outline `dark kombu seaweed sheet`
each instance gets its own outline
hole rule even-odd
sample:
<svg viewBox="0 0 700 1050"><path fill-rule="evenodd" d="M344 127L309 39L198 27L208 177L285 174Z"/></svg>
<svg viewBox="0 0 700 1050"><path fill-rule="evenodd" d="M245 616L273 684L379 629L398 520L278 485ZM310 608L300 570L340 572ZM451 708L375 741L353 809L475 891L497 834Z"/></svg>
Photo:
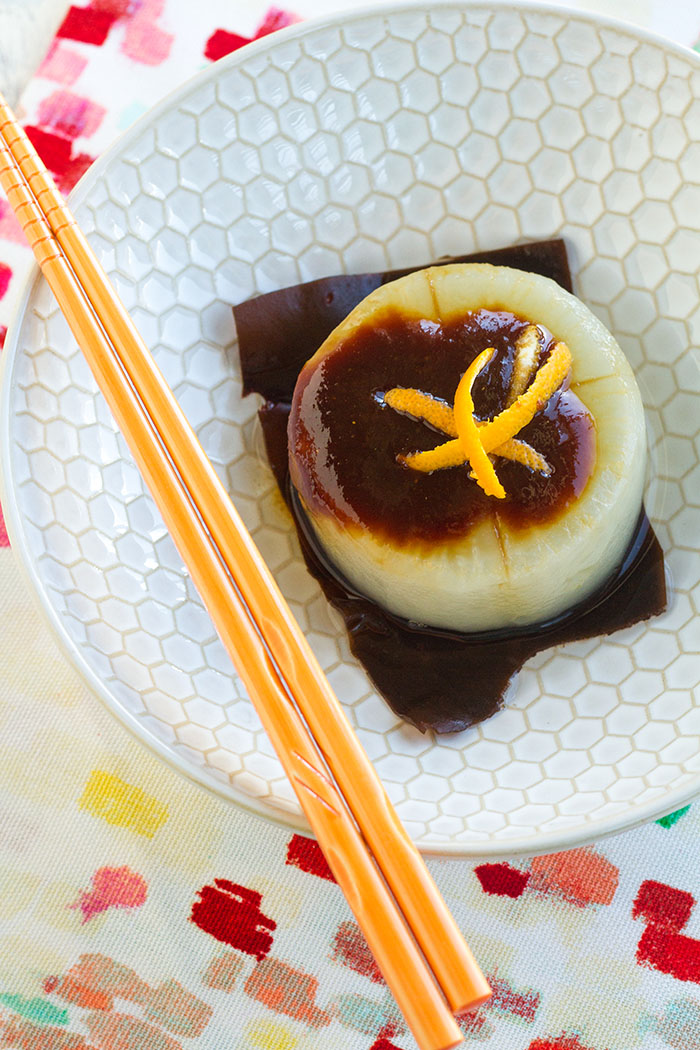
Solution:
<svg viewBox="0 0 700 1050"><path fill-rule="evenodd" d="M352 589L320 552L288 481L287 419L295 383L302 366L346 315L374 289L419 267L382 273L333 276L263 295L234 308L245 395L255 391L266 400L259 413L269 462L294 521L308 568L321 585L328 600L343 615L353 652L396 714L424 731L455 732L491 716L501 705L508 682L530 656L553 645L612 632L662 612L667 604L662 550L643 511L623 564L610 580L589 599L552 623L536 625L522 631L505 630L483 634L457 634L420 627L402 621ZM543 274L569 291L573 290L564 241L552 240L437 261L442 262L486 262Z"/></svg>

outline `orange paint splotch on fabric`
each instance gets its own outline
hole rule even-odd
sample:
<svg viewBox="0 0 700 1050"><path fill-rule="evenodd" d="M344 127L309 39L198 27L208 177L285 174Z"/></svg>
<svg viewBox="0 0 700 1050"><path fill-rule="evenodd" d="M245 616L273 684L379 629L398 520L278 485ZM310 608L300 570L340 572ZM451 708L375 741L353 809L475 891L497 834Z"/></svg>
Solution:
<svg viewBox="0 0 700 1050"><path fill-rule="evenodd" d="M182 1050L182 1044L160 1029L146 1021L131 1015L113 1012L92 1012L84 1019L92 1041L102 1050L136 1050L145 1046L150 1050Z"/></svg>
<svg viewBox="0 0 700 1050"><path fill-rule="evenodd" d="M235 952L226 952L211 959L202 979L204 984L210 988L226 992L233 991L238 977L244 968L243 958Z"/></svg>
<svg viewBox="0 0 700 1050"><path fill-rule="evenodd" d="M13 1050L90 1050L83 1036L68 1032L59 1027L51 1025L41 1025L16 1015L6 1017L0 1016L0 1045L13 1048Z"/></svg>
<svg viewBox="0 0 700 1050"><path fill-rule="evenodd" d="M140 1007L146 1020L162 1026L174 1034L195 1037L200 1035L209 1023L213 1012L210 1006L174 979L168 979L153 988L130 967L100 953L82 955L77 963L64 976L51 978L44 983L44 991L75 1005L116 1017L114 1010L115 999L135 1004ZM112 1039L113 1029L108 1027L103 1040Z"/></svg>
<svg viewBox="0 0 700 1050"><path fill-rule="evenodd" d="M268 957L259 962L245 983L245 991L248 996L262 1003L271 1010L288 1016L313 1028L328 1026L332 1020L331 1014L318 1007L315 1002L319 984L317 978L273 957Z"/></svg>
<svg viewBox="0 0 700 1050"><path fill-rule="evenodd" d="M611 904L616 892L619 880L619 869L602 855L587 847L533 858L530 868L532 877L531 888L542 893L551 893L581 907L594 904L607 905Z"/></svg>
<svg viewBox="0 0 700 1050"><path fill-rule="evenodd" d="M147 837L152 837L168 818L168 807L136 786L128 783L108 772L101 770L92 770L78 803L79 807L112 825L124 828Z"/></svg>

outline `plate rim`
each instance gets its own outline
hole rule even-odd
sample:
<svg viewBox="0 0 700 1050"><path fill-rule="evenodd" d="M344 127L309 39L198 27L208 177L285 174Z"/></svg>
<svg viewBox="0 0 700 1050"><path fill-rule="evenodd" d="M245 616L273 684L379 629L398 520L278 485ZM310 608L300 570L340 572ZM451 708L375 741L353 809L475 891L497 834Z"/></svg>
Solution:
<svg viewBox="0 0 700 1050"><path fill-rule="evenodd" d="M14 486L10 421L11 380L19 357L19 333L33 293L43 278L36 262L32 261L8 324L6 341L0 360L0 497L11 548L32 598L65 656L90 690L132 736L200 788L282 828L312 833L304 815L270 807L264 800L247 794L232 784L201 776L199 767L144 730L131 713L120 704L82 654L81 649L62 624L28 549ZM368 4L301 21L255 41L200 70L166 94L112 141L77 183L67 200L74 211L119 155L127 141L136 138L201 85L217 79L220 73L306 33L368 19L415 11L426 13L422 0L391 0L380 4ZM693 785L675 789L631 812L539 834L534 844L532 835L462 842L416 842L425 855L470 860L531 856L579 847L635 829L682 807L700 795L700 771ZM517 12L566 16L626 34L671 52L700 69L700 55L692 48L619 18L567 7L545 0L519 0ZM510 0L439 0L433 0L435 9L501 9L514 13Z"/></svg>

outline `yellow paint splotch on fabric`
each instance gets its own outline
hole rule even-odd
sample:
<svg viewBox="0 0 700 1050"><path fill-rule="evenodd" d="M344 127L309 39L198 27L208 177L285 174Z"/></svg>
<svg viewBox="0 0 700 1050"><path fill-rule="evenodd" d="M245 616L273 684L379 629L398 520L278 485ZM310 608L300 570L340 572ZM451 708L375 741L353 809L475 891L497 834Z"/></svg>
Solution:
<svg viewBox="0 0 700 1050"><path fill-rule="evenodd" d="M0 869L0 919L10 919L28 907L36 893L37 889L41 882L40 876L13 868L4 867Z"/></svg>
<svg viewBox="0 0 700 1050"><path fill-rule="evenodd" d="M250 1047L256 1050L294 1050L299 1045L296 1037L287 1026L277 1022L263 1020L249 1024L246 1030L247 1042Z"/></svg>
<svg viewBox="0 0 700 1050"><path fill-rule="evenodd" d="M106 771L96 769L91 772L78 804L81 808L112 825L124 828L147 837L152 837L168 818L168 807L139 788Z"/></svg>

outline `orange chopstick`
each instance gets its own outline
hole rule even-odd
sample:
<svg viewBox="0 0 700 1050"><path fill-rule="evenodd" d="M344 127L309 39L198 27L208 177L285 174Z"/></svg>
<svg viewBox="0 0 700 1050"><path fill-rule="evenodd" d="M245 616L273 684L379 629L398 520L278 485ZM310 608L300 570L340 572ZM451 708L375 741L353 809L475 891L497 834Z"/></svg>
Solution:
<svg viewBox="0 0 700 1050"><path fill-rule="evenodd" d="M476 1005L489 996L489 990L420 857L399 824L379 780L361 748L303 636L171 392L36 154L7 107L0 105L0 132L14 152L27 180L114 345L119 347L123 362L180 474L186 477L196 506L228 565L232 567L244 599L286 679L336 780L454 1010Z"/></svg>
<svg viewBox="0 0 700 1050"><path fill-rule="evenodd" d="M0 103L0 130L9 147L19 153L18 162L50 225L101 320L143 402L147 404L155 424L180 474L187 477L191 494L213 539L234 572L245 602L263 634L336 781L455 1013L475 1006L489 998L490 990L415 846L401 826L378 777L353 732L316 659L199 442L90 247L27 138L6 105Z"/></svg>
<svg viewBox="0 0 700 1050"><path fill-rule="evenodd" d="M203 527L185 485L169 459L158 434L125 373L115 358L113 349L26 185L12 181L18 173L4 144L0 143L0 181L70 326L88 361L196 586L244 682L332 870L351 907L388 984L421 1050L448 1050L462 1041L459 1029L427 965L362 840L342 798L324 766L217 549Z"/></svg>

